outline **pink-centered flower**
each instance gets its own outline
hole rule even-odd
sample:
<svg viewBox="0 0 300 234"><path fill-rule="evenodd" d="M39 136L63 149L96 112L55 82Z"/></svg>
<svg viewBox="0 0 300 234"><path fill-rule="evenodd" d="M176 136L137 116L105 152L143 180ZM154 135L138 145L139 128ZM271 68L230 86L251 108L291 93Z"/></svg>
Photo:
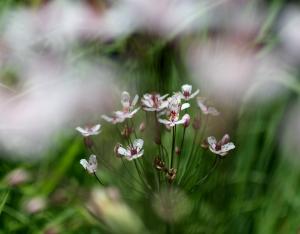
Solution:
<svg viewBox="0 0 300 234"><path fill-rule="evenodd" d="M80 160L80 164L82 165L84 169L88 171L88 173L90 173L91 174L96 172L97 171L97 167L98 165L96 155L92 155L90 156L88 162L86 159L82 159Z"/></svg>
<svg viewBox="0 0 300 234"><path fill-rule="evenodd" d="M159 118L158 121L163 124L167 126L165 127L172 127L179 124L182 124L186 123L187 119L187 115L184 116L184 118L180 119L180 111L190 107L190 104L188 103L181 104L181 98L179 94L174 94L172 97L168 98L168 106L165 112L167 117L167 119L163 119Z"/></svg>
<svg viewBox="0 0 300 234"><path fill-rule="evenodd" d="M235 146L231 141L230 143L230 138L228 134L225 134L221 140L219 141L217 141L215 137L211 136L207 138L207 142L209 146L210 151L218 155L223 156L227 155L229 151L235 148Z"/></svg>
<svg viewBox="0 0 300 234"><path fill-rule="evenodd" d="M181 92L179 93L181 98L185 100L186 101L187 101L193 98L199 93L199 89L197 89L193 94L192 91L192 85L185 84L181 86Z"/></svg>
<svg viewBox="0 0 300 234"><path fill-rule="evenodd" d="M135 109L134 108L138 101L138 95L136 95L132 101L130 95L128 92L124 91L121 95L121 99L122 109L121 111L116 111L114 112L112 117L111 117L104 115L101 116L103 119L114 124L123 122L126 118L131 118L137 113L140 108L141 107L139 107Z"/></svg>
<svg viewBox="0 0 300 234"><path fill-rule="evenodd" d="M93 135L97 135L101 132L100 127L101 129L101 125L100 124L96 124L98 125L95 125L91 127L88 126L84 127L76 127L76 130L81 133L84 137L92 136Z"/></svg>
<svg viewBox="0 0 300 234"><path fill-rule="evenodd" d="M142 148L143 148L144 141L141 139L135 139L131 145L126 148L121 147L123 146L118 146L118 147L117 151L119 155L123 155L126 159L130 161L137 158L141 157L143 155L144 151Z"/></svg>
<svg viewBox="0 0 300 234"><path fill-rule="evenodd" d="M147 94L144 94L142 99L141 100L143 108L146 111L154 111L159 112L166 108L168 106L168 102L165 100L164 100L168 95L168 94L161 96L158 94L151 94L145 93Z"/></svg>
<svg viewBox="0 0 300 234"><path fill-rule="evenodd" d="M207 115L218 116L220 114L218 110L216 108L209 106L205 105L206 99L202 97L198 97L197 99L197 103L199 107L203 113L203 114Z"/></svg>

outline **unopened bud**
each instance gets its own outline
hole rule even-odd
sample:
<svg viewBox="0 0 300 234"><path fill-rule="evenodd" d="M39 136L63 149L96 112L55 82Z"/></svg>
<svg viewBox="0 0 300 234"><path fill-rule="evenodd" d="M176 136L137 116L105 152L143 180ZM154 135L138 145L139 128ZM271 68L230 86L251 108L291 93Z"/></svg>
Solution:
<svg viewBox="0 0 300 234"><path fill-rule="evenodd" d="M174 168L170 168L172 169L169 169L166 175L166 176L168 179L169 183L171 183L175 180L176 176L176 174L177 170Z"/></svg>
<svg viewBox="0 0 300 234"><path fill-rule="evenodd" d="M139 131L142 132L144 131L146 127L145 122L142 122L139 127Z"/></svg>
<svg viewBox="0 0 300 234"><path fill-rule="evenodd" d="M26 212L32 214L37 213L45 209L46 205L46 200L42 197L35 197L33 198L32 198L26 202L24 207Z"/></svg>
<svg viewBox="0 0 300 234"><path fill-rule="evenodd" d="M181 150L177 145L175 148L175 152L178 156L179 154L180 156Z"/></svg>
<svg viewBox="0 0 300 234"><path fill-rule="evenodd" d="M30 175L25 169L18 168L20 169L16 169L10 172L7 175L5 179L6 182L11 186L17 186L21 184L25 183L29 181L31 176Z"/></svg>
<svg viewBox="0 0 300 234"><path fill-rule="evenodd" d="M183 117L183 118L185 122L184 123L184 127L187 128L190 124L190 115L189 114L185 114Z"/></svg>
<svg viewBox="0 0 300 234"><path fill-rule="evenodd" d="M154 160L154 164L155 168L159 171L163 171L165 168L165 164L160 158L156 157Z"/></svg>

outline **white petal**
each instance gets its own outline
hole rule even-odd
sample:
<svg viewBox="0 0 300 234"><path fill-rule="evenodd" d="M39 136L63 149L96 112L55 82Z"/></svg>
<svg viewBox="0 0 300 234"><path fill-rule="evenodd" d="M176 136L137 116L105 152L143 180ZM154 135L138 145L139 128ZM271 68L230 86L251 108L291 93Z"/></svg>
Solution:
<svg viewBox="0 0 300 234"><path fill-rule="evenodd" d="M158 99L161 100L162 100L166 98L169 94L166 94L162 96Z"/></svg>
<svg viewBox="0 0 300 234"><path fill-rule="evenodd" d="M187 84L184 84L184 86L183 84L181 88L183 92L186 92L191 93L192 89L192 86Z"/></svg>
<svg viewBox="0 0 300 234"><path fill-rule="evenodd" d="M92 133L93 132L98 132L99 129L100 131L101 125L99 124L96 125L91 128Z"/></svg>
<svg viewBox="0 0 300 234"><path fill-rule="evenodd" d="M141 151L132 157L132 159L135 159L140 157L144 154L144 150L141 150Z"/></svg>
<svg viewBox="0 0 300 234"><path fill-rule="evenodd" d="M172 123L173 122L163 119L158 119L159 122L163 124L168 125Z"/></svg>
<svg viewBox="0 0 300 234"><path fill-rule="evenodd" d="M89 133L86 131L87 130L81 127L76 127L76 130L82 134L83 135L85 135Z"/></svg>
<svg viewBox="0 0 300 234"><path fill-rule="evenodd" d="M102 115L101 117L108 122L112 122L113 120L114 119L110 117L105 115Z"/></svg>
<svg viewBox="0 0 300 234"><path fill-rule="evenodd" d="M129 156L130 154L127 149L126 149L122 147L118 147L118 154L126 156Z"/></svg>
<svg viewBox="0 0 300 234"><path fill-rule="evenodd" d="M131 117L132 116L139 111L140 107L137 108L131 112L130 113Z"/></svg>
<svg viewBox="0 0 300 234"><path fill-rule="evenodd" d="M182 110L186 109L190 107L190 104L188 103L184 103L183 105L182 103L181 110Z"/></svg>
<svg viewBox="0 0 300 234"><path fill-rule="evenodd" d="M89 164L97 164L97 160L96 155L90 155L89 160Z"/></svg>
<svg viewBox="0 0 300 234"><path fill-rule="evenodd" d="M185 119L182 118L182 119L174 122L175 125L182 124L186 123L185 122Z"/></svg>
<svg viewBox="0 0 300 234"><path fill-rule="evenodd" d="M132 101L131 105L132 107L136 105L138 101L139 97L138 95L135 95L134 99Z"/></svg>
<svg viewBox="0 0 300 234"><path fill-rule="evenodd" d="M81 158L80 163L83 167L84 169L88 169L86 168L90 165L89 164L86 159L82 159Z"/></svg>
<svg viewBox="0 0 300 234"><path fill-rule="evenodd" d="M143 147L144 141L141 139L135 139L133 143L133 147L138 149L139 150Z"/></svg>
<svg viewBox="0 0 300 234"><path fill-rule="evenodd" d="M192 94L191 94L189 98L191 99L195 97L199 92L199 89L197 90Z"/></svg>
<svg viewBox="0 0 300 234"><path fill-rule="evenodd" d="M215 146L217 142L215 137L211 136L207 138L207 140L208 144L214 148L214 146Z"/></svg>
<svg viewBox="0 0 300 234"><path fill-rule="evenodd" d="M221 151L226 151L224 152L231 150L235 148L235 145L231 142L229 143L228 143L224 145L221 147Z"/></svg>

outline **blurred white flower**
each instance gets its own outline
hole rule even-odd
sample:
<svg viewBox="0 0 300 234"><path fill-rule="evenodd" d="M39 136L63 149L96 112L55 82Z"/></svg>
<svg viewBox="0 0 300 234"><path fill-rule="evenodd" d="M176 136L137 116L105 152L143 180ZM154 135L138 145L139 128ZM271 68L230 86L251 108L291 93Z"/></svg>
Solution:
<svg viewBox="0 0 300 234"><path fill-rule="evenodd" d="M9 185L13 186L17 186L24 183L28 182L31 178L31 177L30 173L26 170L22 168L18 168L10 172L6 175L5 180Z"/></svg>
<svg viewBox="0 0 300 234"><path fill-rule="evenodd" d="M117 116L114 112L114 116L111 117L106 115L101 115L102 118L108 122L113 123L111 124L115 124L123 122L125 119L123 116Z"/></svg>
<svg viewBox="0 0 300 234"><path fill-rule="evenodd" d="M100 127L101 129L101 125L99 124L95 125L91 127L88 127L88 126L81 128L83 127L76 127L76 130L81 133L84 137L92 136L93 135L97 135L101 132Z"/></svg>
<svg viewBox="0 0 300 234"><path fill-rule="evenodd" d="M159 95L161 94L150 94L146 93L148 94L144 94L142 99L141 100L142 105L144 110L147 111L154 111L159 112L166 108L168 106L168 102L164 100L168 95L168 94L161 96Z"/></svg>
<svg viewBox="0 0 300 234"><path fill-rule="evenodd" d="M209 148L211 152L218 155L223 156L227 155L229 151L235 148L235 146L231 141L230 143L230 138L228 134L225 134L221 140L217 142L216 138L212 136L211 136L207 138L207 143L209 144Z"/></svg>
<svg viewBox="0 0 300 234"><path fill-rule="evenodd" d="M189 114L185 114L182 118L184 121L184 127L188 127L190 123L190 119L191 119Z"/></svg>
<svg viewBox="0 0 300 234"><path fill-rule="evenodd" d="M217 109L213 107L209 106L209 107L205 105L206 98L200 97L197 98L197 103L199 107L203 113L203 114L207 115L218 116L220 114L218 110L217 112Z"/></svg>
<svg viewBox="0 0 300 234"><path fill-rule="evenodd" d="M24 208L26 212L30 214L34 214L39 212L45 209L47 204L45 203L47 203L44 197L38 196L37 196L27 200L24 204Z"/></svg>
<svg viewBox="0 0 300 234"><path fill-rule="evenodd" d="M180 95L183 100L187 101L193 98L199 93L199 89L197 89L193 94L192 91L192 86L187 84L183 85L182 84L181 91Z"/></svg>
<svg viewBox="0 0 300 234"><path fill-rule="evenodd" d="M90 155L89 160L88 162L86 159L82 159L80 160L80 164L82 165L84 169L88 171L88 173L90 173L91 174L96 172L97 171L97 167L98 165L96 155Z"/></svg>
<svg viewBox="0 0 300 234"><path fill-rule="evenodd" d="M130 161L137 158L141 157L143 155L144 151L142 148L143 148L144 141L141 139L135 139L131 145L126 148L121 147L123 146L119 146L117 149L118 154L121 155L125 156L126 159Z"/></svg>

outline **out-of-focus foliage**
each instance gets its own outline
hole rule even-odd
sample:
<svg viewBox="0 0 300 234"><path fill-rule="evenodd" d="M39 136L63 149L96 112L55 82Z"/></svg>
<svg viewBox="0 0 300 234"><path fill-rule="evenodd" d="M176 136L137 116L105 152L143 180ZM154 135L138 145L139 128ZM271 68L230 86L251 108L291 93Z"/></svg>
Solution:
<svg viewBox="0 0 300 234"><path fill-rule="evenodd" d="M0 49L0 80L1 86L0 99L0 157L0 234L15 233L206 233L298 233L300 228L299 143L300 128L299 115L299 103L300 85L299 75L300 51L299 29L300 6L294 1L271 0L267 1L209 1L133 0L111 1L93 0L81 1L1 0L0 4L1 18ZM189 193L183 189L165 190L152 194L131 177L114 155L113 149L116 142L115 127L104 123L99 142L99 152L114 167L112 171L99 162L99 176L107 186L101 186L83 170L78 161L88 153L81 138L75 131L77 124L100 122L100 114L114 110L121 90L129 90L141 94L154 91L169 93L179 89L184 83L192 83L200 89L200 94L213 100L222 114L218 121L211 120L204 136L215 135L220 136L225 132L230 133L237 149L230 154L195 192ZM199 155L196 173L206 172L214 161L210 153ZM192 149L193 132L189 131L186 136L188 142L187 149ZM156 153L151 147L145 151Z"/></svg>

